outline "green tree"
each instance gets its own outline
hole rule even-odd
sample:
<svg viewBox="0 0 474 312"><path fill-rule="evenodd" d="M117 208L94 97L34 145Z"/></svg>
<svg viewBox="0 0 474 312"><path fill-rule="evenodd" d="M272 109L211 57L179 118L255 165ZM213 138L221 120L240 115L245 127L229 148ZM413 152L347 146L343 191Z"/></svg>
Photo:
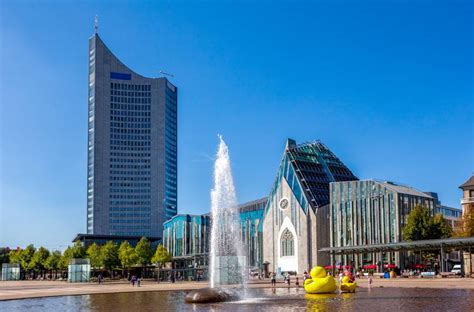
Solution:
<svg viewBox="0 0 474 312"><path fill-rule="evenodd" d="M61 252L56 250L56 251L51 252L47 259L46 259L44 267L49 271L51 275L54 270L55 274L55 278L56 278L57 272L60 268L61 254Z"/></svg>
<svg viewBox="0 0 474 312"><path fill-rule="evenodd" d="M19 259L21 267L25 270L27 270L29 269L29 265L34 254L36 250L34 246L31 244L24 249L20 251Z"/></svg>
<svg viewBox="0 0 474 312"><path fill-rule="evenodd" d="M172 257L166 248L161 244L159 244L152 259L152 263L159 263L159 268L160 268L165 264L171 261L172 259Z"/></svg>
<svg viewBox="0 0 474 312"><path fill-rule="evenodd" d="M448 238L452 236L453 234L453 230L446 220L443 216L442 214L438 213L432 218L430 234L430 238L436 239L441 238Z"/></svg>
<svg viewBox="0 0 474 312"><path fill-rule="evenodd" d="M21 262L20 257L21 253L21 249L17 249L15 250L11 250L9 254L9 257L10 263L15 263L20 264Z"/></svg>
<svg viewBox="0 0 474 312"><path fill-rule="evenodd" d="M437 214L433 216L430 215L429 209L419 205L418 205L412 209L412 210L408 216L408 220L406 225L403 230L403 236L405 240L414 241L418 240L435 239L447 238L452 236L452 229L441 214Z"/></svg>
<svg viewBox="0 0 474 312"><path fill-rule="evenodd" d="M412 241L428 239L430 235L431 229L431 218L429 210L423 206L417 205L411 211L408 216L407 224L403 229L403 236L404 240Z"/></svg>
<svg viewBox="0 0 474 312"><path fill-rule="evenodd" d="M49 257L50 253L46 248L42 247L41 247L35 251L28 265L28 269L32 270L36 273L37 271L42 277L45 268L45 264L48 257Z"/></svg>
<svg viewBox="0 0 474 312"><path fill-rule="evenodd" d="M137 256L138 263L142 265L143 266L145 266L151 262L151 259L153 255L153 251L151 247L150 243L146 237L142 237L135 247L135 252Z"/></svg>
<svg viewBox="0 0 474 312"><path fill-rule="evenodd" d="M122 267L122 275L124 275L124 269L129 269L132 265L137 263L138 259L138 258L133 247L132 247L128 241L123 241L120 246L119 249L119 259L121 263Z"/></svg>
<svg viewBox="0 0 474 312"><path fill-rule="evenodd" d="M103 264L104 268L110 271L112 270L119 265L118 248L117 244L112 241L108 241L107 243L100 248L101 250Z"/></svg>
<svg viewBox="0 0 474 312"><path fill-rule="evenodd" d="M91 267L95 269L101 268L103 265L103 257L101 249L102 248L95 243L92 243L87 249L87 253L88 257L90 260Z"/></svg>
<svg viewBox="0 0 474 312"><path fill-rule="evenodd" d="M68 246L68 247L64 252L62 256L60 265L61 269L67 269L68 266L71 259L77 259L86 258L86 252L85 248L80 242L76 242L73 246Z"/></svg>

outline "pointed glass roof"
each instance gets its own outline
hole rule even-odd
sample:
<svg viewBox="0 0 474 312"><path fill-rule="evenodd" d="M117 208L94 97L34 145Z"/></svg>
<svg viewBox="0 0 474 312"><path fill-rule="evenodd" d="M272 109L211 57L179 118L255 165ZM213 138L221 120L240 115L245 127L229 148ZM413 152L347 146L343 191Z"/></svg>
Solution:
<svg viewBox="0 0 474 312"><path fill-rule="evenodd" d="M359 180L322 142L318 141L297 145L294 140L288 139L276 181L273 187L270 199L273 197L280 182L283 178L287 181L297 200L306 212L308 205L314 210L325 205L329 204L329 183L342 181Z"/></svg>

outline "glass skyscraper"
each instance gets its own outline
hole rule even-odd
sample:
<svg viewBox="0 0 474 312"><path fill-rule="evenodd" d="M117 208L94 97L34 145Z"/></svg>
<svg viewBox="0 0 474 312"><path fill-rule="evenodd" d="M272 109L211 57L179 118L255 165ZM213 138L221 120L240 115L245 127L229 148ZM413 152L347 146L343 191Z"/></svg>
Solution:
<svg viewBox="0 0 474 312"><path fill-rule="evenodd" d="M130 235L161 236L163 232L163 223L177 214L177 88L165 78L146 78L136 73L123 64L105 45L97 33L89 39L88 158L87 203L87 233L105 235Z"/></svg>

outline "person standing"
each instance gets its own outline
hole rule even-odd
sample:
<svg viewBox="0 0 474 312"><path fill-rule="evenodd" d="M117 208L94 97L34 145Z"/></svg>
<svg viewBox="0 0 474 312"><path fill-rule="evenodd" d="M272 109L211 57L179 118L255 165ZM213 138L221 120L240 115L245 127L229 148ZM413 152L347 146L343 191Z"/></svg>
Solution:
<svg viewBox="0 0 474 312"><path fill-rule="evenodd" d="M287 284L289 288L291 285L290 279L290 275L288 272L287 279Z"/></svg>
<svg viewBox="0 0 474 312"><path fill-rule="evenodd" d="M272 273L271 277L271 281L272 287L275 287L276 285L276 277L275 273Z"/></svg>
<svg viewBox="0 0 474 312"><path fill-rule="evenodd" d="M299 287L299 281L298 277L296 277L296 281L295 284L298 289Z"/></svg>

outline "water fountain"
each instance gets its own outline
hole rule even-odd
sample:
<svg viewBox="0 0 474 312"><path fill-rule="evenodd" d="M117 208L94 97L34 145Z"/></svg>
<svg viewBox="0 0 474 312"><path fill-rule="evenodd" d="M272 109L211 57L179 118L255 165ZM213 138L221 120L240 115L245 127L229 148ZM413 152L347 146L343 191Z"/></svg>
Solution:
<svg viewBox="0 0 474 312"><path fill-rule="evenodd" d="M231 285L244 286L246 279L246 261L240 229L240 216L236 198L228 148L221 135L218 140L220 140L215 162L214 171L214 187L211 192L212 216L212 224L210 246L210 263L209 268L210 288L193 291L186 296L185 301L196 303L203 302L213 302L231 300L237 298L239 292L233 289L219 287L225 285Z"/></svg>

